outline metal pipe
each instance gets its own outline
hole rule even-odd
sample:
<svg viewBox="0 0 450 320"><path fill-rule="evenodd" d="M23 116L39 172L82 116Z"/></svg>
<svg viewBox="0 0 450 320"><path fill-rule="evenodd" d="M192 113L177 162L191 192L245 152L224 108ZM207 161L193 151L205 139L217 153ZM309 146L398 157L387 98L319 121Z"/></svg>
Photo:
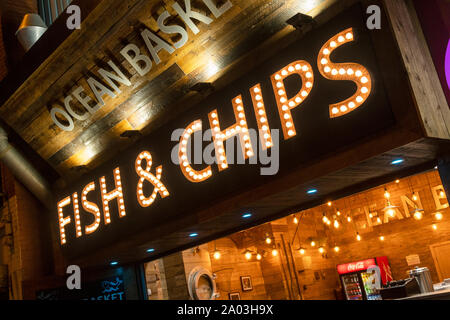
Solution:
<svg viewBox="0 0 450 320"><path fill-rule="evenodd" d="M30 162L23 157L21 153L8 142L8 136L6 131L0 126L0 159L18 180L40 201L49 208L51 207L52 199L51 189L47 181L33 166Z"/></svg>

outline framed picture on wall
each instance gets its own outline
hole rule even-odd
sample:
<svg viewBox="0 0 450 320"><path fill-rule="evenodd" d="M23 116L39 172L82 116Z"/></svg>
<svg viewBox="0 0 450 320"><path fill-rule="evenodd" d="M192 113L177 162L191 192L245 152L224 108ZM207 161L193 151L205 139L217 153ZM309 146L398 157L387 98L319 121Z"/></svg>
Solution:
<svg viewBox="0 0 450 320"><path fill-rule="evenodd" d="M229 293L229 300L241 300L240 298L240 294L239 292L235 292L233 293Z"/></svg>
<svg viewBox="0 0 450 320"><path fill-rule="evenodd" d="M253 288L251 278L250 276L241 276L241 282L242 290L245 291L249 291L253 290Z"/></svg>

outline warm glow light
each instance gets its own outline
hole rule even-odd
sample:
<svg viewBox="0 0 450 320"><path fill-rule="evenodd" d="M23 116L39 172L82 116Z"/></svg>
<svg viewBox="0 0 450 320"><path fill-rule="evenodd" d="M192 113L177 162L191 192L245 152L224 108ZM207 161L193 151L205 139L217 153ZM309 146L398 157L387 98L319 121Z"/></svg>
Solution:
<svg viewBox="0 0 450 320"><path fill-rule="evenodd" d="M181 136L179 146L179 153L178 151L180 167L183 174L188 180L192 182L197 183L204 181L210 178L212 174L211 166L208 166L204 169L200 171L197 171L192 168L188 160L187 145L190 138L194 132L202 130L202 120L196 120L189 124Z"/></svg>
<svg viewBox="0 0 450 320"><path fill-rule="evenodd" d="M155 200L158 193L162 198L169 197L169 192L165 186L161 181L163 166L161 165L156 168L156 176L151 173L152 159L151 153L147 151L143 151L137 156L135 164L135 169L137 173L140 178L138 182L136 195L139 203L142 207L149 207ZM145 181L146 181L152 184L154 188L152 193L148 198L144 194L143 188ZM144 161L146 161L145 170L142 165Z"/></svg>
<svg viewBox="0 0 450 320"><path fill-rule="evenodd" d="M388 208L387 213L389 217L394 217L395 215L395 210L393 209L389 209Z"/></svg>
<svg viewBox="0 0 450 320"><path fill-rule="evenodd" d="M294 224L298 224L298 222L299 222L297 217L293 217L295 218L293 220Z"/></svg>
<svg viewBox="0 0 450 320"><path fill-rule="evenodd" d="M59 221L60 233L61 243L62 245L66 243L65 228L67 224L71 223L71 219L70 216L64 217L63 214L63 208L71 203L71 197L69 196L57 203Z"/></svg>
<svg viewBox="0 0 450 320"><path fill-rule="evenodd" d="M441 190L439 194L440 198L445 198L446 197L445 192Z"/></svg>
<svg viewBox="0 0 450 320"><path fill-rule="evenodd" d="M265 241L267 244L271 244L272 240L270 237L267 237L265 240Z"/></svg>
<svg viewBox="0 0 450 320"><path fill-rule="evenodd" d="M274 257L278 255L278 250L277 249L273 249L272 252L272 254Z"/></svg>
<svg viewBox="0 0 450 320"><path fill-rule="evenodd" d="M245 256L246 260L250 260L252 257L252 253L248 251L246 253L245 251Z"/></svg>
<svg viewBox="0 0 450 320"><path fill-rule="evenodd" d="M83 190L82 193L82 206L85 211L92 214L94 217L94 222L90 225L85 227L85 230L86 234L90 234L96 231L98 228L100 224L101 220L101 215L99 207L94 203L87 200L87 196L90 192L95 190L95 184L96 183L92 182L88 184L87 184Z"/></svg>
<svg viewBox="0 0 450 320"><path fill-rule="evenodd" d="M262 255L258 253L256 256L257 261L258 260L261 260L262 259Z"/></svg>
<svg viewBox="0 0 450 320"><path fill-rule="evenodd" d="M435 215L436 220L442 220L443 218L443 214L440 212L436 212Z"/></svg>
<svg viewBox="0 0 450 320"><path fill-rule="evenodd" d="M348 80L354 82L356 85L356 91L353 96L341 102L329 105L329 112L331 118L339 117L349 113L361 106L364 103L371 93L372 85L371 77L368 71L364 66L354 63L333 63L330 58L332 52L339 47L354 40L353 29L349 28L341 32L330 39L326 43L319 52L317 65L320 72L326 79L333 80Z"/></svg>
<svg viewBox="0 0 450 320"><path fill-rule="evenodd" d="M340 225L338 221L336 220L334 220L334 224L333 224L336 229L338 229Z"/></svg>
<svg viewBox="0 0 450 320"><path fill-rule="evenodd" d="M417 201L418 199L418 198L414 192L413 194L413 198L412 196L413 201Z"/></svg>
<svg viewBox="0 0 450 320"><path fill-rule="evenodd" d="M328 202L327 205L331 207L332 203L333 202Z"/></svg>
<svg viewBox="0 0 450 320"><path fill-rule="evenodd" d="M303 255L305 254L305 249L304 248L300 248L299 251L300 254Z"/></svg>
<svg viewBox="0 0 450 320"><path fill-rule="evenodd" d="M390 194L385 188L384 196L387 200L388 199L390 198Z"/></svg>
<svg viewBox="0 0 450 320"><path fill-rule="evenodd" d="M433 224L432 227L434 230L437 230L437 225L435 224Z"/></svg>
<svg viewBox="0 0 450 320"><path fill-rule="evenodd" d="M325 251L325 249L321 246L322 247L318 247L320 248L318 249L320 253L324 253Z"/></svg>
<svg viewBox="0 0 450 320"><path fill-rule="evenodd" d="M384 241L385 239L385 237L384 236L380 236L379 239L380 241Z"/></svg>
<svg viewBox="0 0 450 320"><path fill-rule="evenodd" d="M285 140L294 137L296 134L296 130L292 120L291 110L299 106L309 95L313 87L314 79L313 69L309 63L305 61L295 61L272 75L271 79L276 99L280 117ZM288 100L284 80L286 78L294 74L296 74L300 76L302 80L302 88L292 98Z"/></svg>
<svg viewBox="0 0 450 320"><path fill-rule="evenodd" d="M219 118L217 110L214 110L209 113L209 118L210 126L213 132L213 138L215 150L219 171L222 171L228 168L225 149L224 146L224 142L236 135L239 135L240 143L244 158L247 159L254 155L251 140L248 131L247 121L245 116L244 107L241 94L240 95L232 99L232 102L236 123L221 131Z"/></svg>
<svg viewBox="0 0 450 320"><path fill-rule="evenodd" d="M348 222L351 222L352 220L350 216L348 216L347 219Z"/></svg>
<svg viewBox="0 0 450 320"><path fill-rule="evenodd" d="M310 245L313 247L317 244L316 243L315 241L311 241Z"/></svg>
<svg viewBox="0 0 450 320"><path fill-rule="evenodd" d="M215 260L219 260L221 258L221 254L220 252L216 250L213 255L213 256Z"/></svg>
<svg viewBox="0 0 450 320"><path fill-rule="evenodd" d="M335 246L334 249L335 252L339 252L340 250L341 249L337 246Z"/></svg>
<svg viewBox="0 0 450 320"><path fill-rule="evenodd" d="M336 216L338 216L342 215L341 214L340 210L339 212L338 210L336 214L338 215Z"/></svg>
<svg viewBox="0 0 450 320"><path fill-rule="evenodd" d="M261 143L263 150L264 150L273 146L273 143L269 124L268 124L266 111L264 101L262 96L260 84L258 84L250 89L250 92L257 121ZM284 91L280 89L279 92Z"/></svg>
<svg viewBox="0 0 450 320"><path fill-rule="evenodd" d="M113 173L114 175L115 189L107 193L106 186L106 180L104 176L100 178L101 194L101 198L102 200L105 224L109 224L111 221L109 203L111 201L114 199L117 199L117 204L119 212L119 217L124 217L126 214L124 203L120 173L120 169L116 168Z"/></svg>
<svg viewBox="0 0 450 320"><path fill-rule="evenodd" d="M400 179L399 181L398 179L394 182L398 184L399 182L400 184Z"/></svg>
<svg viewBox="0 0 450 320"><path fill-rule="evenodd" d="M357 241L361 241L362 238L361 237L358 232L356 237Z"/></svg>
<svg viewBox="0 0 450 320"><path fill-rule="evenodd" d="M415 210L414 217L416 220L421 220L423 216L422 212L417 210L416 212Z"/></svg>

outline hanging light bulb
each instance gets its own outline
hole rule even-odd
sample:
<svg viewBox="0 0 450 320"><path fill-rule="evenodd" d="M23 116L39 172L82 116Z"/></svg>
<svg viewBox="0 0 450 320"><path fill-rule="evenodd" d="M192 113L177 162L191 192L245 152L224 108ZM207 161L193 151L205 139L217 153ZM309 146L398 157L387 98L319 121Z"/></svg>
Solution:
<svg viewBox="0 0 450 320"><path fill-rule="evenodd" d="M332 202L330 201L326 204L330 207L332 206Z"/></svg>
<svg viewBox="0 0 450 320"><path fill-rule="evenodd" d="M262 255L258 253L256 257L256 258L258 261L262 259Z"/></svg>
<svg viewBox="0 0 450 320"><path fill-rule="evenodd" d="M272 240L268 235L265 240L265 241L267 244L271 244L272 242Z"/></svg>
<svg viewBox="0 0 450 320"><path fill-rule="evenodd" d="M310 244L312 246L310 247L315 247L316 243L313 239Z"/></svg>
<svg viewBox="0 0 450 320"><path fill-rule="evenodd" d="M324 247L322 246L320 247L318 248L320 249L318 249L321 254L323 254L325 251Z"/></svg>
<svg viewBox="0 0 450 320"><path fill-rule="evenodd" d="M435 224L433 224L432 227L434 230L437 230L437 225Z"/></svg>
<svg viewBox="0 0 450 320"><path fill-rule="evenodd" d="M293 220L294 224L298 224L298 222L299 222L297 217L295 215Z"/></svg>
<svg viewBox="0 0 450 320"><path fill-rule="evenodd" d="M335 252L339 252L340 250L341 249L337 246L335 246L334 249Z"/></svg>
<svg viewBox="0 0 450 320"><path fill-rule="evenodd" d="M331 221L329 220L327 220L327 225L330 226L331 225Z"/></svg>
<svg viewBox="0 0 450 320"><path fill-rule="evenodd" d="M413 201L417 201L418 199L417 194L416 196L415 192L413 192L413 196L412 197Z"/></svg>
<svg viewBox="0 0 450 320"><path fill-rule="evenodd" d="M413 215L416 220L421 220L423 216L422 210L423 212L423 210L417 208L414 210L414 214Z"/></svg>
<svg viewBox="0 0 450 320"><path fill-rule="evenodd" d="M440 198L445 198L445 192L441 190L439 194Z"/></svg>
<svg viewBox="0 0 450 320"><path fill-rule="evenodd" d="M390 194L385 187L384 197L387 199L391 198L390 197Z"/></svg>
<svg viewBox="0 0 450 320"><path fill-rule="evenodd" d="M278 250L277 249L273 249L272 252L272 254L275 258L278 254Z"/></svg>
<svg viewBox="0 0 450 320"><path fill-rule="evenodd" d="M385 237L381 235L379 238L380 241L384 241L385 239Z"/></svg>
<svg viewBox="0 0 450 320"><path fill-rule="evenodd" d="M394 182L398 184L399 182L400 184L400 180L398 179Z"/></svg>
<svg viewBox="0 0 450 320"><path fill-rule="evenodd" d="M217 250L216 250L213 255L213 256L215 260L219 260L221 257L221 253Z"/></svg>
<svg viewBox="0 0 450 320"><path fill-rule="evenodd" d="M326 215L325 214L324 212L323 215L322 221L325 223L327 223L328 219Z"/></svg>
<svg viewBox="0 0 450 320"><path fill-rule="evenodd" d="M350 216L347 217L347 222L351 222L352 220Z"/></svg>
<svg viewBox="0 0 450 320"><path fill-rule="evenodd" d="M391 208L387 210L387 214L391 217L394 217L395 215L395 210Z"/></svg>
<svg viewBox="0 0 450 320"><path fill-rule="evenodd" d="M340 216L341 214L341 212L339 210L336 212L337 216Z"/></svg>
<svg viewBox="0 0 450 320"><path fill-rule="evenodd" d="M250 260L252 256L252 253L251 252L247 250L245 253L245 256L246 260Z"/></svg>
<svg viewBox="0 0 450 320"><path fill-rule="evenodd" d="M336 220L334 220L334 224L333 224L336 229L338 229L340 225L338 221Z"/></svg>
<svg viewBox="0 0 450 320"><path fill-rule="evenodd" d="M357 232L357 236L356 237L357 241L361 241L362 238L361 237L359 234L359 232Z"/></svg>
<svg viewBox="0 0 450 320"><path fill-rule="evenodd" d="M383 223L382 222L379 216L377 219L377 223L379 224Z"/></svg>
<svg viewBox="0 0 450 320"><path fill-rule="evenodd" d="M369 218L373 218L373 214L371 213L369 213Z"/></svg>
<svg viewBox="0 0 450 320"><path fill-rule="evenodd" d="M443 218L443 214L440 212L436 212L435 215L436 220L442 220Z"/></svg>
<svg viewBox="0 0 450 320"><path fill-rule="evenodd" d="M299 250L299 253L302 255L306 254L305 253L305 249L301 247Z"/></svg>

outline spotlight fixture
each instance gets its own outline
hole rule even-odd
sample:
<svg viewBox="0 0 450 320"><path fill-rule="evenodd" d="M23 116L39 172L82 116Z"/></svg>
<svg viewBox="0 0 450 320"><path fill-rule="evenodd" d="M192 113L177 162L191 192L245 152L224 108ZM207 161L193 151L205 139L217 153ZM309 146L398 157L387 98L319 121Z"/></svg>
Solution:
<svg viewBox="0 0 450 320"><path fill-rule="evenodd" d="M207 82L199 82L190 88L190 91L193 91L204 94L209 92L214 91L214 87L211 83Z"/></svg>
<svg viewBox="0 0 450 320"><path fill-rule="evenodd" d="M292 26L296 29L300 29L304 26L315 26L316 22L313 17L301 13L297 13L297 14L287 20L286 23Z"/></svg>
<svg viewBox="0 0 450 320"><path fill-rule="evenodd" d="M138 130L126 130L119 136L123 138L128 138L130 139L142 136L141 132Z"/></svg>

